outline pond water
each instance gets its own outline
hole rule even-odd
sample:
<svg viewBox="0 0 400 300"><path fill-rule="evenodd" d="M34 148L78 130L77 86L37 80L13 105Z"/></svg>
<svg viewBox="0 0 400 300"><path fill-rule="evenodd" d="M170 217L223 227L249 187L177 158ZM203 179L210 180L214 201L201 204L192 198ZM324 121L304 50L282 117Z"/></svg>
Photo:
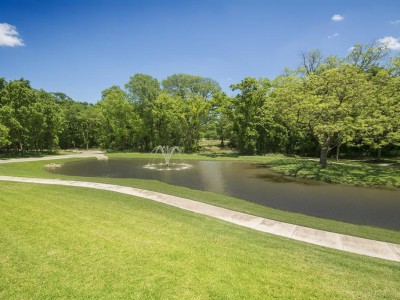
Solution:
<svg viewBox="0 0 400 300"><path fill-rule="evenodd" d="M169 184L187 187L192 189L203 190L228 195L273 208L329 219L351 223L368 225L400 230L400 190L392 190L356 187L332 184L283 176L259 164L236 161L190 161L191 167L183 170L158 170L143 168L149 160L137 159L110 159L105 161L89 160L67 163L63 167L51 171L60 174L94 177L133 178L158 180Z"/></svg>

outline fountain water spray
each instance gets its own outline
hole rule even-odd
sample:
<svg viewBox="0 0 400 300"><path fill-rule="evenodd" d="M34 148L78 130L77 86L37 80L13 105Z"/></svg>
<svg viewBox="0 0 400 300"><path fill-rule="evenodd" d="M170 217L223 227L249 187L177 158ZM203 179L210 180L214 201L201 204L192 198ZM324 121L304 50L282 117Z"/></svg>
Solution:
<svg viewBox="0 0 400 300"><path fill-rule="evenodd" d="M176 146L168 147L170 146L158 146L153 149L152 153L156 156L159 152L163 158L156 157L151 160L148 164L143 167L156 170L180 170L187 169L192 166L188 164L182 159L182 157L175 159L171 161L172 156L177 154L181 154L180 148Z"/></svg>

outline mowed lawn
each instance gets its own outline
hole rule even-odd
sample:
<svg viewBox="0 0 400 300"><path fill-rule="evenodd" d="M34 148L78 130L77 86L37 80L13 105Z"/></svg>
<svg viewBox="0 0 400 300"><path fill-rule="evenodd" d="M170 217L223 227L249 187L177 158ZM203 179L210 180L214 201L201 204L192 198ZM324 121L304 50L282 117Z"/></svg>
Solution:
<svg viewBox="0 0 400 300"><path fill-rule="evenodd" d="M400 299L400 264L311 245L258 232L147 200L110 192L81 188L0 182L0 299L88 298L189 299Z"/></svg>

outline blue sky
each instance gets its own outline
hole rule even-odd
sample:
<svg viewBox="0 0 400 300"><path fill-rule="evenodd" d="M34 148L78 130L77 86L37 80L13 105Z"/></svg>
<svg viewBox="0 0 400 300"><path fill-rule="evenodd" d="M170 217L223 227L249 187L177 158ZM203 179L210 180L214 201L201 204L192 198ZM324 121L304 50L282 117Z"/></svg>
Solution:
<svg viewBox="0 0 400 300"><path fill-rule="evenodd" d="M367 43L388 37L394 52L400 48L400 0L346 0L291 1L231 0L166 1L154 0L145 1L101 0L0 0L0 76L9 80L23 77L31 81L33 87L55 92L60 91L79 101L96 102L101 98L101 91L113 85L123 86L134 73L146 73L161 80L174 73L185 73L210 77L218 81L224 90L230 94L229 84L238 82L247 76L275 78L286 67L295 68L299 65L301 51L320 49L325 54L347 55L350 47L357 43Z"/></svg>

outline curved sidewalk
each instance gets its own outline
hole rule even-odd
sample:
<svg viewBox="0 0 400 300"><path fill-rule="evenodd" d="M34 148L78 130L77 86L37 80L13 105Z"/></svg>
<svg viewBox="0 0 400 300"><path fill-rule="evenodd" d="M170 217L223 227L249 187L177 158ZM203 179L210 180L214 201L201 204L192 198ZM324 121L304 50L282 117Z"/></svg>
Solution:
<svg viewBox="0 0 400 300"><path fill-rule="evenodd" d="M249 228L260 231L297 240L326 247L393 261L400 262L400 245L350 236L305 227L276 221L239 212L183 198L146 190L123 186L91 182L75 181L52 179L32 178L5 176L0 176L0 181L8 181L55 185L72 186L90 188L111 191L143 198L155 201L212 217Z"/></svg>
<svg viewBox="0 0 400 300"><path fill-rule="evenodd" d="M13 163L25 162L36 161L41 161L56 160L72 158L87 158L94 157L100 160L104 159L108 159L108 158L102 151L88 150L83 150L76 153L77 152L72 152L71 154L61 155L52 155L40 157L19 158L15 159L0 159L0 164Z"/></svg>

